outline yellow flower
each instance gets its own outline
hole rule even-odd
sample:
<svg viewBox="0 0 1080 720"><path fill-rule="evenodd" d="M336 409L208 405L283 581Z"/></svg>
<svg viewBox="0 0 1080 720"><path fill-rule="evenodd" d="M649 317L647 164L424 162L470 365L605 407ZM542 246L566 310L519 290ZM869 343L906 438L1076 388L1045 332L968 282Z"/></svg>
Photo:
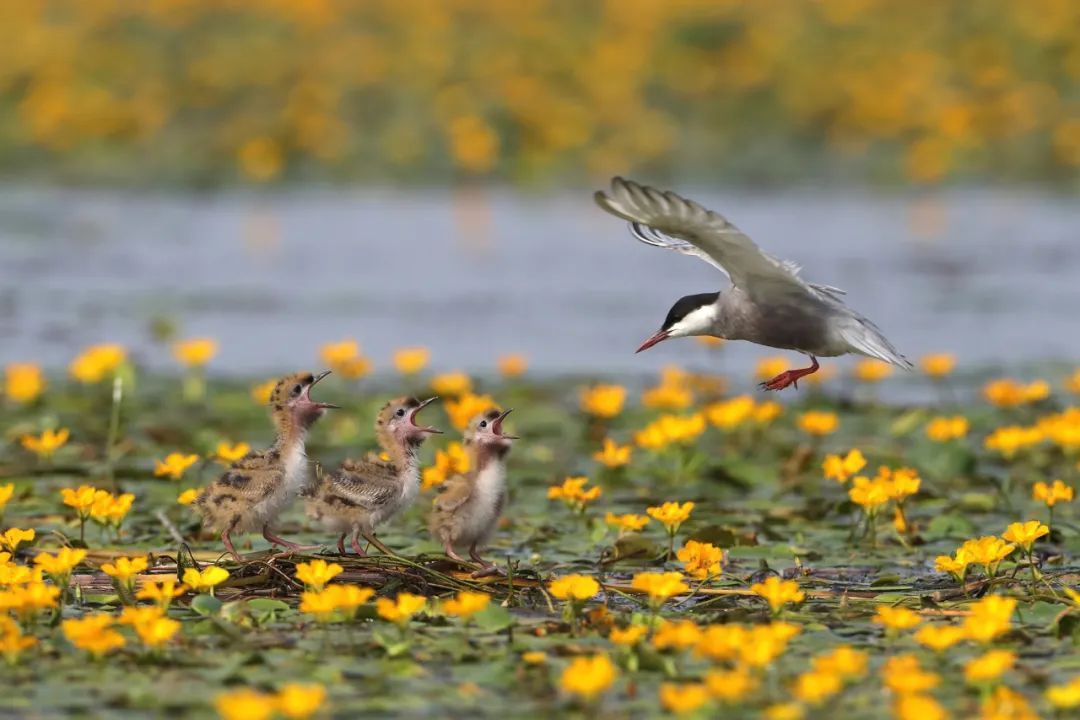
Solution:
<svg viewBox="0 0 1080 720"><path fill-rule="evenodd" d="M1072 487L1067 485L1057 478L1049 485L1042 481L1037 481L1033 487L1033 500L1042 501L1049 507L1053 507L1057 502L1062 501L1069 502L1074 499L1074 491Z"/></svg>
<svg viewBox="0 0 1080 720"><path fill-rule="evenodd" d="M115 496L108 492L99 490L96 494L95 500L90 512L90 517L103 525L107 525L119 528L132 506L135 496L130 493L124 493L119 496Z"/></svg>
<svg viewBox="0 0 1080 720"><path fill-rule="evenodd" d="M24 435L19 440L23 448L35 454L40 458L49 458L61 447L66 443L70 435L67 429L62 428L55 431L51 429L43 431L40 436Z"/></svg>
<svg viewBox="0 0 1080 720"><path fill-rule="evenodd" d="M918 693L922 693L932 689L940 683L940 677L935 673L924 671L920 666L917 658L911 654L905 654L890 657L882 667L881 673L883 681L887 688L899 695Z"/></svg>
<svg viewBox="0 0 1080 720"><path fill-rule="evenodd" d="M913 635L915 641L921 645L939 653L944 651L966 638L966 634L963 628L955 625L926 625Z"/></svg>
<svg viewBox="0 0 1080 720"><path fill-rule="evenodd" d="M152 601L160 608L167 609L173 599L182 595L188 590L184 584L179 584L173 579L154 580L148 579L142 584L135 597Z"/></svg>
<svg viewBox="0 0 1080 720"><path fill-rule="evenodd" d="M445 482L447 478L453 475L467 473L470 467L468 455L461 444L456 442L450 442L445 450L436 450L434 465L423 469L421 483L421 489L426 491Z"/></svg>
<svg viewBox="0 0 1080 720"><path fill-rule="evenodd" d="M304 591L301 595L300 611L306 613L314 615L319 622L329 622L333 617L333 613L339 610L343 611L346 617L352 617L358 607L368 601L374 594L374 589L348 584L333 584L320 591Z"/></svg>
<svg viewBox="0 0 1080 720"><path fill-rule="evenodd" d="M1045 692L1045 696L1049 704L1057 710L1063 710L1076 708L1080 707L1080 675L1064 684L1049 687Z"/></svg>
<svg viewBox="0 0 1080 720"><path fill-rule="evenodd" d="M617 676L617 671L615 666L607 655L599 654L592 656L580 656L573 659L563 671L560 681L561 688L568 693L580 697L586 701L591 701L605 692L614 682Z"/></svg>
<svg viewBox="0 0 1080 720"><path fill-rule="evenodd" d="M971 614L965 618L962 628L966 638L977 642L988 643L1011 628L1011 618L1016 606L1016 599L993 595L988 595L970 607Z"/></svg>
<svg viewBox="0 0 1080 720"><path fill-rule="evenodd" d="M845 678L857 678L865 674L869 658L868 653L858 650L846 645L835 647L831 652L815 657L812 661L812 667L815 672L833 674Z"/></svg>
<svg viewBox="0 0 1080 720"><path fill-rule="evenodd" d="M659 506L647 507L646 511L649 516L662 524L670 535L674 535L682 524L689 518L695 506L694 502L677 503L668 501Z"/></svg>
<svg viewBox="0 0 1080 720"><path fill-rule="evenodd" d="M797 676L792 692L796 699L811 705L818 705L839 692L843 685L842 678L835 674L817 671L810 671Z"/></svg>
<svg viewBox="0 0 1080 720"><path fill-rule="evenodd" d="M949 353L938 353L923 356L920 360L920 368L925 374L933 378L940 378L952 373L956 364L956 359L954 355Z"/></svg>
<svg viewBox="0 0 1080 720"><path fill-rule="evenodd" d="M1045 398L1049 393L1049 385L1044 381L1036 381L1028 385L1024 385L1011 379L997 379L986 384L983 389L984 397L995 406L1002 407L1010 407L1038 401Z"/></svg>
<svg viewBox="0 0 1080 720"><path fill-rule="evenodd" d="M637 645L648 633L648 628L644 625L631 625L623 629L613 628L608 637L609 641L618 646L627 647L631 647Z"/></svg>
<svg viewBox="0 0 1080 720"><path fill-rule="evenodd" d="M103 344L89 347L76 357L69 366L70 374L77 380L85 384L97 383L108 376L111 377L116 369L126 361L126 352L122 346L114 344Z"/></svg>
<svg viewBox="0 0 1080 720"><path fill-rule="evenodd" d="M87 554L87 550L63 547L54 556L47 553L38 553L34 558L34 565L52 577L57 584L62 586L66 585L71 572L84 560Z"/></svg>
<svg viewBox="0 0 1080 720"><path fill-rule="evenodd" d="M187 367L202 368L216 355L218 347L215 340L208 338L194 338L175 342L172 347L173 356L179 363Z"/></svg>
<svg viewBox="0 0 1080 720"><path fill-rule="evenodd" d="M321 559L316 559L309 562L297 564L295 568L295 576L309 589L318 591L323 589L331 580L343 571L343 567L336 563L329 563Z"/></svg>
<svg viewBox="0 0 1080 720"><path fill-rule="evenodd" d="M321 346L319 352L319 356L322 363L332 369L336 369L342 365L360 356L360 348L358 342L354 339L349 338L336 342L327 343Z"/></svg>
<svg viewBox="0 0 1080 720"><path fill-rule="evenodd" d="M766 600L773 614L779 613L787 603L801 603L805 598L805 593L800 590L797 582L790 580L782 580L776 576L770 576L764 582L752 584L750 591Z"/></svg>
<svg viewBox="0 0 1080 720"><path fill-rule="evenodd" d="M1038 520L1034 520L1021 523L1018 522L1010 524L1002 535L1003 539L1019 546L1026 552L1030 552L1033 544L1037 539L1046 535L1049 533L1049 528Z"/></svg>
<svg viewBox="0 0 1080 720"><path fill-rule="evenodd" d="M980 716L983 720L1039 720L1039 716L1031 708L1025 697L1019 693L1003 685L999 685L987 699L982 704Z"/></svg>
<svg viewBox="0 0 1080 720"><path fill-rule="evenodd" d="M291 720L304 720L315 714L325 702L327 694L325 687L319 684L288 683L280 688L277 697L277 708L280 713Z"/></svg>
<svg viewBox="0 0 1080 720"><path fill-rule="evenodd" d="M6 586L10 587L27 584L33 582L41 582L43 578L43 569L34 569L9 561L12 553L4 552L0 554L0 587Z"/></svg>
<svg viewBox="0 0 1080 720"><path fill-rule="evenodd" d="M140 573L148 570L148 559L145 557L117 557L110 563L106 563L101 566L101 571L113 578L123 585L130 585L133 579Z"/></svg>
<svg viewBox="0 0 1080 720"><path fill-rule="evenodd" d="M200 489L189 489L182 492L177 498L177 502L182 505L191 505L198 497L200 493Z"/></svg>
<svg viewBox="0 0 1080 720"><path fill-rule="evenodd" d="M658 451L673 443L688 444L704 432L706 426L704 416L701 412L686 416L664 415L649 424L640 431L635 433L634 440L640 446L647 449Z"/></svg>
<svg viewBox="0 0 1080 720"><path fill-rule="evenodd" d="M456 400L446 400L445 405L446 411L453 426L459 430L464 430L472 419L483 412L496 407L494 399L488 395L479 395L467 393Z"/></svg>
<svg viewBox="0 0 1080 720"><path fill-rule="evenodd" d="M701 683L690 683L678 684L665 682L660 685L659 692L660 705L666 710L676 715L684 715L695 711L710 701L710 695L705 685Z"/></svg>
<svg viewBox="0 0 1080 720"><path fill-rule="evenodd" d="M1010 651L997 649L988 652L966 663L964 667L964 677L967 682L973 684L997 679L1006 671L1012 668L1016 660L1016 654Z"/></svg>
<svg viewBox="0 0 1080 720"><path fill-rule="evenodd" d="M35 531L31 529L10 528L0 534L0 548L5 548L13 554L17 547L24 542L32 542L35 537Z"/></svg>
<svg viewBox="0 0 1080 720"><path fill-rule="evenodd" d="M831 434L837 429L839 423L836 414L830 412L814 411L803 412L798 418L797 421L799 428L810 435L819 437Z"/></svg>
<svg viewBox="0 0 1080 720"><path fill-rule="evenodd" d="M449 615L468 619L473 615L483 610L490 604L491 598L489 594L481 592L460 591L455 598L442 602L442 611Z"/></svg>
<svg viewBox="0 0 1080 720"><path fill-rule="evenodd" d="M958 550L955 558L944 555L935 557L935 570L939 572L945 572L954 576L958 583L963 583L966 572L971 560L969 554L965 551Z"/></svg>
<svg viewBox="0 0 1080 720"><path fill-rule="evenodd" d="M755 410L755 401L749 396L745 395L710 404L704 408L704 413L709 422L715 426L724 430L731 430L753 418Z"/></svg>
<svg viewBox="0 0 1080 720"><path fill-rule="evenodd" d="M14 483L8 483L8 484L0 486L0 517L2 517L4 510L14 493Z"/></svg>
<svg viewBox="0 0 1080 720"><path fill-rule="evenodd" d="M987 575L991 576L995 575L1000 562L1015 550L1016 546L994 536L984 536L979 538L966 541L959 550L973 563L982 565Z"/></svg>
<svg viewBox="0 0 1080 720"><path fill-rule="evenodd" d="M497 366L499 371L504 377L509 378L519 377L527 371L528 363L527 359L523 354L517 353L511 353L500 356L497 360Z"/></svg>
<svg viewBox="0 0 1080 720"><path fill-rule="evenodd" d="M110 628L113 623L113 618L105 614L92 614L79 619L68 619L63 621L61 625L64 634L68 641L78 649L86 650L97 658L113 650L123 647L125 643L124 637Z"/></svg>
<svg viewBox="0 0 1080 720"><path fill-rule="evenodd" d="M883 483L886 491L890 499L901 502L908 497L918 492L921 485L921 479L912 468L899 468L894 470L881 466L874 481Z"/></svg>
<svg viewBox="0 0 1080 720"><path fill-rule="evenodd" d="M863 508L864 512L870 515L874 514L886 503L890 500L890 483L885 479L879 476L872 481L862 475L854 478L853 483L848 492L851 501Z"/></svg>
<svg viewBox="0 0 1080 720"><path fill-rule="evenodd" d="M246 688L218 694L215 699L215 707L222 720L268 720L278 708L278 698Z"/></svg>
<svg viewBox="0 0 1080 720"><path fill-rule="evenodd" d="M866 383L877 383L892 374L892 367L886 363L875 359L865 358L858 361L855 366L854 371L854 376L858 381Z"/></svg>
<svg viewBox="0 0 1080 720"><path fill-rule="evenodd" d="M458 397L472 392L472 382L470 378L466 373L459 371L455 371L436 375L431 380L430 384L433 391L440 396Z"/></svg>
<svg viewBox="0 0 1080 720"><path fill-rule="evenodd" d="M218 566L212 565L208 565L201 571L195 568L186 568L182 579L184 584L188 586L193 592L207 591L211 591L218 585L225 581L230 575L228 571Z"/></svg>
<svg viewBox="0 0 1080 720"><path fill-rule="evenodd" d="M576 512L583 512L587 504L595 500L601 496L602 490L598 485L585 489L588 479L584 477L567 477L561 485L548 487L547 498L553 500L560 500Z"/></svg>
<svg viewBox="0 0 1080 720"><path fill-rule="evenodd" d="M704 677L704 682L711 695L718 700L730 703L737 703L756 688L758 680L744 668L739 667L733 670L727 671L716 670L708 672Z"/></svg>
<svg viewBox="0 0 1080 720"><path fill-rule="evenodd" d="M602 449L593 454L593 459L605 466L609 468L616 468L624 466L629 463L632 450L632 446L628 445L624 446L619 446L610 438L605 438L603 442Z"/></svg>
<svg viewBox="0 0 1080 720"><path fill-rule="evenodd" d="M16 664L22 652L38 643L34 636L24 636L19 626L8 617L0 615L0 653L10 665Z"/></svg>
<svg viewBox="0 0 1080 720"><path fill-rule="evenodd" d="M524 663L531 665L544 665L547 661L547 654L542 651L530 651L522 654L521 658Z"/></svg>
<svg viewBox="0 0 1080 720"><path fill-rule="evenodd" d="M783 407L780 403L773 401L767 401L757 405L753 412L753 420L760 425L765 425L776 419L782 412Z"/></svg>
<svg viewBox="0 0 1080 720"><path fill-rule="evenodd" d="M605 523L618 529L620 537L631 532L637 532L644 528L649 522L649 517L644 515L632 514L628 514L616 515L608 511L605 515Z"/></svg>
<svg viewBox="0 0 1080 720"><path fill-rule="evenodd" d="M149 614L134 618L131 625L142 643L149 648L157 648L169 642L181 628L180 622L161 615L162 610L156 607L151 608L138 608L142 610L149 609L157 610L159 614L155 617ZM125 612L132 609L128 607Z"/></svg>
<svg viewBox="0 0 1080 720"><path fill-rule="evenodd" d="M646 407L652 409L685 409L693 403L693 394L690 389L682 385L664 383L645 391L642 395L642 404Z"/></svg>
<svg viewBox="0 0 1080 720"><path fill-rule="evenodd" d="M277 384L277 379L272 379L265 382L254 385L250 391L251 397L258 405L263 406L268 405L273 390Z"/></svg>
<svg viewBox="0 0 1080 720"><path fill-rule="evenodd" d="M693 621L687 620L674 621L664 620L657 629L652 640L654 647L659 650L674 649L683 650L694 647L701 641L702 631Z"/></svg>
<svg viewBox="0 0 1080 720"><path fill-rule="evenodd" d="M839 483L843 483L866 466L866 459L860 450L851 448L845 456L830 454L826 455L822 465L823 473L825 478L835 480Z"/></svg>
<svg viewBox="0 0 1080 720"><path fill-rule="evenodd" d="M557 599L580 603L588 600L595 596L600 590L600 585L593 577L579 574L570 574L557 578L550 582L548 590Z"/></svg>
<svg viewBox="0 0 1080 720"><path fill-rule="evenodd" d="M894 704L893 709L896 720L947 720L949 716L947 712L932 696L916 693L906 693L898 696Z"/></svg>
<svg viewBox="0 0 1080 720"><path fill-rule="evenodd" d="M378 615L385 620L401 625L407 624L411 617L425 608L427 603L426 598L406 592L398 593L396 598L392 600L388 598L381 597L376 600L376 610Z"/></svg>
<svg viewBox="0 0 1080 720"><path fill-rule="evenodd" d="M631 587L646 594L654 607L662 604L672 597L689 592L689 587L679 572L642 572L634 575L631 582Z"/></svg>
<svg viewBox="0 0 1080 720"><path fill-rule="evenodd" d="M751 628L745 638L745 643L738 648L738 661L749 667L756 668L765 668L785 652L788 640L800 631L799 627L791 624L779 622L774 622L768 625L759 625Z"/></svg>
<svg viewBox="0 0 1080 720"><path fill-rule="evenodd" d="M802 706L796 703L781 703L767 706L763 711L762 716L765 720L802 720L805 716L805 712Z"/></svg>
<svg viewBox="0 0 1080 720"><path fill-rule="evenodd" d="M791 368L788 360L781 356L771 356L759 360L756 365L755 374L756 379L763 381L767 381Z"/></svg>
<svg viewBox="0 0 1080 720"><path fill-rule="evenodd" d="M721 575L723 556L723 550L708 543L704 543L693 540L689 540L676 554L677 559L684 564L684 572L691 577L698 580L705 580Z"/></svg>
<svg viewBox="0 0 1080 720"><path fill-rule="evenodd" d="M185 454L174 452L167 455L165 459L156 461L154 473L155 476L167 476L171 479L176 480L180 479L189 467L196 463L199 459L199 456L195 454Z"/></svg>
<svg viewBox="0 0 1080 720"><path fill-rule="evenodd" d="M233 444L226 442L219 442L216 447L214 457L223 464L228 465L246 456L250 452L251 447L248 443L240 442Z"/></svg>
<svg viewBox="0 0 1080 720"><path fill-rule="evenodd" d="M623 410L626 394L626 388L616 385L598 385L582 391L580 397L580 407L585 413L594 417L608 419L615 417Z"/></svg>
<svg viewBox="0 0 1080 720"><path fill-rule="evenodd" d="M694 339L700 344L710 348L719 348L723 346L726 341L722 338L711 336L694 336Z"/></svg>
<svg viewBox="0 0 1080 720"><path fill-rule="evenodd" d="M937 442L947 442L965 437L969 430L969 422L964 416L954 416L950 417L942 416L933 418L926 427L926 434L928 438Z"/></svg>
<svg viewBox="0 0 1080 720"><path fill-rule="evenodd" d="M12 363L5 366L5 397L17 403L29 403L38 397L45 390L46 380L39 365L28 363Z"/></svg>
<svg viewBox="0 0 1080 720"><path fill-rule="evenodd" d="M1011 459L1021 450L1042 442L1045 434L1037 427L1006 426L994 430L984 441L984 445L988 450L992 450L1002 455L1007 459Z"/></svg>
<svg viewBox="0 0 1080 720"><path fill-rule="evenodd" d="M414 375L422 371L429 361L430 353L428 349L421 347L411 347L399 349L393 354L393 362L398 372L403 375Z"/></svg>
<svg viewBox="0 0 1080 720"><path fill-rule="evenodd" d="M0 618L3 611L10 611L16 613L24 622L33 622L37 613L41 610L56 608L61 588L40 582L40 569L35 580L32 573L26 573L25 584L17 585L11 585L7 591L0 591Z"/></svg>
<svg viewBox="0 0 1080 720"><path fill-rule="evenodd" d="M884 605L879 607L876 614L873 619L874 622L883 626L890 630L904 630L912 628L918 625L922 622L921 616L917 613L907 608L896 606L890 606Z"/></svg>

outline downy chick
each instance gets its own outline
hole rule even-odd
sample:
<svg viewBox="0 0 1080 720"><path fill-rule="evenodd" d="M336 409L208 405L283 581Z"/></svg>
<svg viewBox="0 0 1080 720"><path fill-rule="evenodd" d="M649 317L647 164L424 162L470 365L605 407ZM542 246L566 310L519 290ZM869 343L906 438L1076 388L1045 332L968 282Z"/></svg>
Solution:
<svg viewBox="0 0 1080 720"><path fill-rule="evenodd" d="M387 403L378 413L375 425L377 442L390 458L388 462L371 455L361 460L346 460L337 471L323 476L312 498L307 504L308 516L324 524L327 529L340 534L337 545L340 552L345 554L344 541L347 534L352 533L351 545L359 555L367 554L358 542L361 536L387 554L394 553L375 537L375 528L411 506L420 492L420 469L416 453L429 434L442 432L430 426L421 426L416 423L416 415L436 398L421 401L410 397L402 397Z"/></svg>
<svg viewBox="0 0 1080 720"><path fill-rule="evenodd" d="M221 532L221 538L228 551L238 562L243 560L233 546L229 535L234 532L248 532L260 529L268 541L294 550L302 547L274 535L269 527L280 514L301 493L308 481L308 467L305 446L307 432L326 410L338 406L311 400L311 388L331 371L318 374L298 373L287 376L278 381L271 394L269 404L277 435L274 444L267 450L250 453L233 463L224 474L204 489L195 501L195 507L202 516L205 525Z"/></svg>
<svg viewBox="0 0 1080 720"><path fill-rule="evenodd" d="M470 557L488 572L494 570L494 565L480 557L478 549L487 543L495 529L505 504L506 494L506 459L515 436L505 434L502 430L502 423L512 410L501 412L494 408L472 419L464 435L464 444L469 457L468 473L452 476L441 486L429 519L429 528L434 539L441 544L449 557L462 562L454 547L467 547Z"/></svg>

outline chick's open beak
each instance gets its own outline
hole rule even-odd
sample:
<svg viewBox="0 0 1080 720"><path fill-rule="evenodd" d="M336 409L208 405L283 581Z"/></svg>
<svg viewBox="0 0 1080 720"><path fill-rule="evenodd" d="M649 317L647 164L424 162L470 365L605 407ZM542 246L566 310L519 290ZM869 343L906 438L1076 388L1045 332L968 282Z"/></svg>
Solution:
<svg viewBox="0 0 1080 720"><path fill-rule="evenodd" d="M422 401L417 407L413 408L409 415L409 422L419 430L423 432L435 434L442 434L443 431L440 430L431 426L421 426L417 424L416 419L417 414L425 407L439 398L435 396Z"/></svg>
<svg viewBox="0 0 1080 720"><path fill-rule="evenodd" d="M331 373L331 370L327 370L315 375L311 383L304 388L302 397L306 401L317 408L322 409L340 409L340 406L331 403L319 402L312 400L310 396L311 389L320 381Z"/></svg>
<svg viewBox="0 0 1080 720"><path fill-rule="evenodd" d="M519 439L519 436L506 434L502 432L502 422L513 410L512 408L504 411L492 421L491 428L493 434L504 438L514 440Z"/></svg>

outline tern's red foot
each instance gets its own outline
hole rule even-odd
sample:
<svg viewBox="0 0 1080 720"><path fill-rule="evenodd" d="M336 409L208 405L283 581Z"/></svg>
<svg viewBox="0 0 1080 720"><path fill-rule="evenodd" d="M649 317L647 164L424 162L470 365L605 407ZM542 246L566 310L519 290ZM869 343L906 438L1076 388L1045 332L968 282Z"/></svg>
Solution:
<svg viewBox="0 0 1080 720"><path fill-rule="evenodd" d="M760 386L763 390L776 391L783 389L789 386L793 386L798 390L797 381L803 377L811 374L817 371L820 367L815 357L811 356L812 365L806 368L796 369L786 371L765 382L760 383Z"/></svg>

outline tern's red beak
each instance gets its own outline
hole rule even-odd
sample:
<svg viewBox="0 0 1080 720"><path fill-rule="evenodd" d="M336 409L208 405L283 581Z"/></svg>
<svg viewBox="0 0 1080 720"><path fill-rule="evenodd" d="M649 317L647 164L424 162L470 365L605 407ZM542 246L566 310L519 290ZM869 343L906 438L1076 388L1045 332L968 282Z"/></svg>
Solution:
<svg viewBox="0 0 1080 720"><path fill-rule="evenodd" d="M654 334L642 343L642 345L634 353L639 353L669 338L669 331L667 330L661 329Z"/></svg>

